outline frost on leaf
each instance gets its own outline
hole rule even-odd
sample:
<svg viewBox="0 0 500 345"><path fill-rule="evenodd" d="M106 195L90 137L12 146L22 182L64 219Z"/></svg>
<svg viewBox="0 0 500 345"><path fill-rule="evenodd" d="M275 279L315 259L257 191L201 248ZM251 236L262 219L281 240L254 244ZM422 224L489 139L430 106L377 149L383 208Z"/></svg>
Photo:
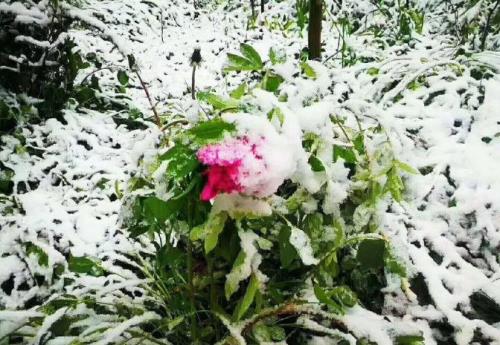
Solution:
<svg viewBox="0 0 500 345"><path fill-rule="evenodd" d="M315 265L319 263L319 260L314 257L313 249L311 245L311 241L307 234L302 230L295 227L292 227L291 231L290 240L289 240L296 250L302 261L306 265Z"/></svg>
<svg viewBox="0 0 500 345"><path fill-rule="evenodd" d="M262 283L266 282L268 278L261 272L260 272L258 268L262 261L262 258L258 251L256 243L259 239L258 235L251 231L245 231L239 230L239 235L241 243L241 250L233 265L233 267L230 273L226 275L225 292L226 299L229 299L239 288L240 283L250 277L251 274L254 273L259 282Z"/></svg>
<svg viewBox="0 0 500 345"><path fill-rule="evenodd" d="M231 218L236 219L246 217L257 217L268 216L272 214L272 209L268 202L250 197L245 196L238 194L221 194L216 197L213 206L213 213L227 212Z"/></svg>

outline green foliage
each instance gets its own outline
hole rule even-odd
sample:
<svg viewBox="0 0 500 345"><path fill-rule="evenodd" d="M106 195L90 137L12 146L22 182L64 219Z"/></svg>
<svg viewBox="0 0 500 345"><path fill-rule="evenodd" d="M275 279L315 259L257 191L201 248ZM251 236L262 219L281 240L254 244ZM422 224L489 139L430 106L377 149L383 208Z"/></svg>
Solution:
<svg viewBox="0 0 500 345"><path fill-rule="evenodd" d="M272 64L275 65L281 64L286 62L286 55L282 51L274 49L272 46L269 51L269 58Z"/></svg>
<svg viewBox="0 0 500 345"><path fill-rule="evenodd" d="M49 24L34 30L30 24L16 23L14 14L7 12L2 14L2 27L0 37L0 45L2 49L0 56L0 64L3 68L0 74L0 97L10 101L11 105L2 100L0 104L0 132L10 131L19 123L56 116L69 97L78 70L86 67L78 53L74 50L75 44L69 39L64 40L52 49L48 50L34 44L15 39L15 36L22 35L38 41L48 41L53 44L60 35L66 33L72 21L63 16L60 11L52 11L50 7L46 7L45 12L52 20ZM22 98L21 93L30 97ZM59 4L55 4L56 9Z"/></svg>
<svg viewBox="0 0 500 345"><path fill-rule="evenodd" d="M214 120L203 122L195 126L188 130L187 134L191 137L194 142L201 145L213 141L221 140L225 133L229 133L234 131L236 129L234 125L223 121L219 119L214 119Z"/></svg>
<svg viewBox="0 0 500 345"><path fill-rule="evenodd" d="M87 274L93 276L98 276L102 275L104 271L98 262L86 257L77 257L71 256L68 261L68 269L72 272L82 274Z"/></svg>
<svg viewBox="0 0 500 345"><path fill-rule="evenodd" d="M302 315L301 308L314 315L314 308L299 297L303 291L312 290L325 313L342 314L359 302L373 310L381 307L380 291L386 285L385 274L405 277L406 271L393 252L389 243L379 235L376 213L378 203L384 199L403 200L404 184L399 173L414 173L412 168L394 158L390 142L379 139L385 135L379 126L360 131L350 131L345 145L332 145L332 155L329 161L317 150L327 143L317 135L305 132L302 143L309 155L309 166L315 174L324 174L333 163L342 164L351 171L351 178L356 186L339 208L338 218L326 213L323 208L328 197L325 184L317 193L312 194L298 184L286 180L275 196L283 201L278 208L269 200L237 195L229 207L226 199L217 197L213 204L201 201L200 194L206 180L203 166L197 161L196 150L205 145L219 141L236 133L234 124L225 122L219 115L222 111L254 113L252 87L258 87L276 94L288 82L267 68L248 45L241 50L245 57L228 57L235 70L256 70L252 68L236 68L235 60L259 68L262 79L256 82L249 77L226 98L207 92L198 93L198 100L212 105L209 120L201 121L177 132L169 148L146 168L152 174L134 177L124 198L127 205L125 224L133 238L146 234L154 240L156 252L151 264L143 263L154 282L151 286L168 312L165 321L170 331L161 333L163 337L174 343L180 339L203 343L232 342L224 324L260 319L241 335L250 341L278 341L291 335L291 329L274 322L273 307L290 309L292 320ZM278 106L267 113L267 119L280 128L287 117ZM315 80L316 72L310 65L301 64L305 77ZM259 214L258 210L261 205L272 208L272 213ZM343 119L332 117L333 124L343 127ZM313 202L319 207L309 210L304 206ZM374 142L381 143L371 150L365 148ZM305 329L300 334L308 334L309 330Z"/></svg>
<svg viewBox="0 0 500 345"><path fill-rule="evenodd" d="M356 258L359 263L363 269L372 269L376 270L384 267L384 259L385 245L385 241L378 239L366 239L360 243L357 250L357 254Z"/></svg>
<svg viewBox="0 0 500 345"><path fill-rule="evenodd" d="M404 336L398 336L396 339L396 344L399 345L423 345L425 344L424 339L422 336L408 335Z"/></svg>
<svg viewBox="0 0 500 345"><path fill-rule="evenodd" d="M308 22L309 6L309 0L296 0L295 5L297 22L297 26L299 27L301 36L304 29L305 29Z"/></svg>
<svg viewBox="0 0 500 345"><path fill-rule="evenodd" d="M49 259L47 254L41 248L30 242L26 242L28 243L25 243L25 249L26 253L28 256L33 255L37 257L38 265L43 266L47 267L49 264Z"/></svg>
<svg viewBox="0 0 500 345"><path fill-rule="evenodd" d="M346 309L347 308L352 307L357 304L358 300L356 294L347 287L343 286L339 286L332 288L322 288L318 286L314 286L314 291L315 295L321 303L325 304L330 310L332 312L336 314L344 314Z"/></svg>
<svg viewBox="0 0 500 345"><path fill-rule="evenodd" d="M168 162L168 166L166 172L168 178L179 180L184 178L191 173L197 168L199 164L194 151L185 145L179 144L170 149L164 154L159 157L159 160Z"/></svg>
<svg viewBox="0 0 500 345"><path fill-rule="evenodd" d="M260 71L263 67L263 63L261 58L257 51L252 47L248 44L242 43L240 46L240 51L242 56L234 54L228 54L228 63L224 70L225 72L232 71Z"/></svg>
<svg viewBox="0 0 500 345"><path fill-rule="evenodd" d="M232 98L226 99L209 92L197 92L197 98L199 101L203 101L213 106L214 109L221 111L225 111L225 110L237 108L239 106L239 102ZM239 90L236 94L236 96L243 91Z"/></svg>

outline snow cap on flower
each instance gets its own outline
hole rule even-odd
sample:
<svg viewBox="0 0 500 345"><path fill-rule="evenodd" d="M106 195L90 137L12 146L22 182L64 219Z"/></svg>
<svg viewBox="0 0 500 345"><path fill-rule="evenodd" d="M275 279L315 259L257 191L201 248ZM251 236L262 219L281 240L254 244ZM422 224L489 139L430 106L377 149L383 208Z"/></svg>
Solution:
<svg viewBox="0 0 500 345"><path fill-rule="evenodd" d="M237 137L227 139L220 143L207 145L198 151L198 160L209 167L206 172L207 182L201 194L201 200L210 200L220 193L240 193L251 196L264 197L274 194L282 183L294 173L295 165L292 153L287 148L287 142L285 138L281 137L267 119L255 116L239 114L239 120L244 120L247 116L253 123L253 129L246 126L239 126L239 122L236 123L239 133Z"/></svg>

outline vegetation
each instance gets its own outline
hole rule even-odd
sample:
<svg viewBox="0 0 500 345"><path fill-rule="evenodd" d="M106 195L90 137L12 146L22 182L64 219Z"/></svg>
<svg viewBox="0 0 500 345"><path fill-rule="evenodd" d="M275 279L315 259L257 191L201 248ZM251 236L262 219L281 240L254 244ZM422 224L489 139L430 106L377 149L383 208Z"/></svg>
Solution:
<svg viewBox="0 0 500 345"><path fill-rule="evenodd" d="M143 75L140 53L125 51L98 15L90 20L74 11L81 4L61 0L39 1L8 1L0 10L0 132L4 133L0 160L0 213L3 218L25 213L18 197L22 190L37 189L36 181L23 187L17 181L10 155L44 156L44 151L26 143L33 124L55 117L65 125L64 113L69 111L84 118L93 112L109 115L117 125L130 130L143 129L158 137L153 148L139 152L128 181L92 180L96 189L112 184L112 201L120 203L120 233L130 244L110 260L108 253L100 258L60 248L61 261L55 265L44 234L16 238L16 247L32 278L20 283L10 277L1 283L1 291L37 289L37 296L25 303L23 313L4 334L0 333L0 344L48 344L67 340L70 345L111 343L152 344L304 344L320 336L338 344L377 344L365 333L351 328L344 316L359 309L383 315L387 291L397 291L399 298L411 301L430 299L425 280L407 268L410 264L381 226L382 213L405 208L408 201L406 181L413 176L428 174L426 168L416 169L399 157L387 123L380 115L389 105L405 105L410 95L423 107L443 100L439 82L453 84L464 108L477 110L485 96L484 83L498 71L482 52L500 48L500 1L462 1L438 5L451 13L440 27L426 27L431 8L423 9L413 1L365 1L375 8L370 12L353 2L311 0L246 2L244 19L252 38L239 44L239 51L219 49L226 59L216 88L207 88L201 72L214 52L195 47L184 67L192 69L182 97L160 94ZM449 59L430 62L419 56L417 68L403 58L392 71L377 53L392 50L394 61L417 45L425 45L425 31L446 32L454 53ZM110 64L100 51L83 53L70 31L83 28L104 37L121 57L121 65ZM490 324L498 322L496 301L481 290L472 293L469 314ZM395 345L425 344L424 332L391 328L388 337ZM195 19L205 7L230 12L241 5L229 0L197 2L192 14ZM291 49L274 45L266 52L255 42L265 34L290 38ZM350 103L355 82L373 85L374 93ZM443 345L453 337L445 319L431 327ZM160 12L163 39L163 9L155 3L146 3L152 19ZM38 14L21 21L14 2ZM77 183L56 176L60 185L82 192ZM338 39L335 52L325 45L325 35L334 35ZM380 50L362 49L352 41L362 36L367 47ZM442 177L452 187L456 187L447 167ZM419 129L409 133L416 146L429 144L414 138ZM147 106L138 106L136 88ZM271 11L278 6L288 6L286 13ZM338 70L347 71L345 80L334 75ZM487 342L487 336L478 332L474 339ZM85 289L86 281L104 285ZM89 151L90 144L78 138L77 142ZM115 283L115 277L134 282ZM53 140L48 135L40 142Z"/></svg>

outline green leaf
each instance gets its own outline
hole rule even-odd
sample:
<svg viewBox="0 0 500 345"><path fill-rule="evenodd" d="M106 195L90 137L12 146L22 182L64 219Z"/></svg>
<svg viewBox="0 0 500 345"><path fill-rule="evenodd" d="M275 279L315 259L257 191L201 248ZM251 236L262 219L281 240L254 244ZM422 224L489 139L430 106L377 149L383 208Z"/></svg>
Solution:
<svg viewBox="0 0 500 345"><path fill-rule="evenodd" d="M199 101L203 101L213 106L214 109L223 111L224 110L236 108L239 106L239 102L234 99L225 99L213 93L207 92L198 92L197 94L197 98Z"/></svg>
<svg viewBox="0 0 500 345"><path fill-rule="evenodd" d="M168 177L176 180L180 180L184 178L194 171L199 165L195 152L185 145L177 144L174 146L165 153L158 158L162 161L169 161L168 166L166 172Z"/></svg>
<svg viewBox="0 0 500 345"><path fill-rule="evenodd" d="M143 207L143 214L147 221L151 224L155 224L163 226L166 220L176 215L177 213L183 205L183 199L171 199L167 201L164 201L154 196L152 196L144 199L142 203Z"/></svg>
<svg viewBox="0 0 500 345"><path fill-rule="evenodd" d="M415 10L410 10L409 13L410 16L415 25L415 31L420 34L422 34L424 22L424 13L419 12Z"/></svg>
<svg viewBox="0 0 500 345"><path fill-rule="evenodd" d="M256 68L257 69L261 69L263 66L262 60L260 56L254 48L248 44L242 43L240 46L240 51L246 59L248 59Z"/></svg>
<svg viewBox="0 0 500 345"><path fill-rule="evenodd" d="M372 269L376 270L384 267L385 241L381 239L365 239L359 244L356 258L359 263L363 269L367 270Z"/></svg>
<svg viewBox="0 0 500 345"><path fill-rule="evenodd" d="M217 244L220 233L223 231L225 223L228 215L224 212L225 213L220 213L213 217L213 221L211 218L208 228L207 226L207 235L205 239L204 246L206 254L210 253L216 246Z"/></svg>
<svg viewBox="0 0 500 345"><path fill-rule="evenodd" d="M273 108L267 115L269 121L273 121L271 120L275 117L277 117L281 126L284 122L284 115L280 108Z"/></svg>
<svg viewBox="0 0 500 345"><path fill-rule="evenodd" d="M156 258L160 268L163 269L166 267L174 268L185 262L185 255L179 248L173 247L170 243L166 243L162 248L157 249L157 253Z"/></svg>
<svg viewBox="0 0 500 345"><path fill-rule="evenodd" d="M248 90L248 86L246 82L244 82L241 84L234 90L230 93L231 98L233 98L239 100Z"/></svg>
<svg viewBox="0 0 500 345"><path fill-rule="evenodd" d="M387 180L386 184L387 188L390 192L395 201L400 202L402 201L402 193L404 189L404 185L402 181L400 176L398 174L396 169L392 168L387 172Z"/></svg>
<svg viewBox="0 0 500 345"><path fill-rule="evenodd" d="M228 275L225 285L225 296L228 301L232 295L239 289L239 282L243 279L246 277L240 277L238 273L240 267L244 265L246 257L245 251L241 250L238 255L233 264L231 273L235 273L231 276Z"/></svg>
<svg viewBox="0 0 500 345"><path fill-rule="evenodd" d="M286 334L285 330L281 327L273 325L268 325L264 323L257 323L253 329L253 334L259 344L263 343L276 342L283 342L286 338Z"/></svg>
<svg viewBox="0 0 500 345"><path fill-rule="evenodd" d="M222 139L226 131L227 132L231 132L236 130L235 124L225 122L220 119L215 119L205 122L203 122L189 130L188 134L194 137L197 141L201 143L205 143L211 141L216 141Z"/></svg>
<svg viewBox="0 0 500 345"><path fill-rule="evenodd" d="M305 75L310 78L312 79L316 79L317 77L317 75L315 71L307 62L303 62L302 64L301 62L301 66Z"/></svg>
<svg viewBox="0 0 500 345"><path fill-rule="evenodd" d="M340 272L340 267L338 261L337 255L337 251L333 251L325 257L321 262L320 267L319 276L325 280L323 281L329 281L334 278L337 277Z"/></svg>
<svg viewBox="0 0 500 345"><path fill-rule="evenodd" d="M327 306L330 310L332 312L340 315L344 314L344 311L341 305L340 305L330 298L330 296L326 291L326 290L321 287L317 285L314 285L314 293L319 302Z"/></svg>
<svg viewBox="0 0 500 345"><path fill-rule="evenodd" d="M286 333L284 329L284 328L277 326L268 326L269 331L271 338L272 341L277 342L281 342L285 340L286 338Z"/></svg>
<svg viewBox="0 0 500 345"><path fill-rule="evenodd" d="M407 273L405 265L402 263L395 257L393 252L388 244L386 244L384 259L384 265L387 270L389 272L399 276L399 277L403 278L407 277Z"/></svg>
<svg viewBox="0 0 500 345"><path fill-rule="evenodd" d="M222 232L224 228L225 223L227 219L227 213L223 212L214 215L210 213L208 220L203 224L197 227L193 228L190 234L191 241L194 241L204 239L204 248L206 254L210 253L217 245L219 236Z"/></svg>
<svg viewBox="0 0 500 345"><path fill-rule="evenodd" d="M333 151L334 157L334 162L337 162L338 159L341 158L347 163L351 163L353 164L357 162L356 156L352 148L349 148L337 145L334 145L334 153Z"/></svg>
<svg viewBox="0 0 500 345"><path fill-rule="evenodd" d="M262 88L267 91L272 92L276 92L279 88L279 86L283 83L284 79L280 76L271 72L267 71L262 81Z"/></svg>
<svg viewBox="0 0 500 345"><path fill-rule="evenodd" d="M117 73L117 78L119 82L122 86L124 86L128 85L129 79L129 78L126 72L122 70L119 70Z"/></svg>
<svg viewBox="0 0 500 345"><path fill-rule="evenodd" d="M347 307L352 307L357 304L358 300L357 296L356 295L349 287L345 286L339 286L332 288L329 292L330 296L341 305Z"/></svg>
<svg viewBox="0 0 500 345"><path fill-rule="evenodd" d="M244 296L238 304L234 314L234 321L239 321L245 314L253 302L255 298L256 293L259 287L259 282L255 275L252 274Z"/></svg>
<svg viewBox="0 0 500 345"><path fill-rule="evenodd" d="M309 236L302 230L294 226L292 226L289 240L291 245L295 248L301 260L304 265L317 265L320 261L314 257L314 251L311 244L311 240Z"/></svg>
<svg viewBox="0 0 500 345"><path fill-rule="evenodd" d="M357 206L354 212L353 217L354 224L357 230L360 230L367 225L368 225L375 211L369 200L368 200Z"/></svg>
<svg viewBox="0 0 500 345"><path fill-rule="evenodd" d="M308 161L309 164L314 172L326 171L324 165L321 160L314 155L311 155Z"/></svg>
<svg viewBox="0 0 500 345"><path fill-rule="evenodd" d="M89 274L95 276L101 276L104 272L101 266L96 262L86 257L78 257L70 256L68 263L68 268L71 272L83 274Z"/></svg>
<svg viewBox="0 0 500 345"><path fill-rule="evenodd" d="M225 66L224 69L225 72L230 71L247 71L258 70L251 61L241 56L229 53L227 54L228 60L228 65Z"/></svg>
<svg viewBox="0 0 500 345"><path fill-rule="evenodd" d="M396 344L399 345L425 345L424 339L422 336L418 335L406 335L404 336L400 336L396 337Z"/></svg>
<svg viewBox="0 0 500 345"><path fill-rule="evenodd" d="M367 71L367 74L371 76L375 76L379 74L379 69L374 67L370 67Z"/></svg>
<svg viewBox="0 0 500 345"><path fill-rule="evenodd" d="M357 304L358 300L356 295L349 287L345 286L339 286L332 288L325 288L315 285L314 288L314 292L319 301L327 306L333 312L341 315L345 313L345 308L350 308Z"/></svg>
<svg viewBox="0 0 500 345"><path fill-rule="evenodd" d="M280 261L283 268L287 268L291 265L294 260L299 258L297 253L294 247L290 243L289 238L290 240L291 229L287 226L282 226L279 235L279 247Z"/></svg>
<svg viewBox="0 0 500 345"><path fill-rule="evenodd" d="M171 331L179 325L184 321L184 316L180 316L168 321L167 326L169 331Z"/></svg>
<svg viewBox="0 0 500 345"><path fill-rule="evenodd" d="M286 61L286 57L283 53L279 52L277 52L272 46L269 50L269 58L272 64L275 65L284 63Z"/></svg>
<svg viewBox="0 0 500 345"><path fill-rule="evenodd" d="M415 169L409 165L401 161L397 160L394 161L396 162L394 162L399 169L407 173L412 174L419 174L419 172Z"/></svg>
<svg viewBox="0 0 500 345"><path fill-rule="evenodd" d="M353 144L354 148L358 151L359 154L365 154L366 150L365 149L364 138L364 134L362 133L358 133L353 140Z"/></svg>
<svg viewBox="0 0 500 345"><path fill-rule="evenodd" d="M64 295L60 298L54 299L48 302L40 308L42 312L48 315L52 315L53 313L59 309L64 308L74 308L78 305L79 301L78 300L75 296L69 295Z"/></svg>
<svg viewBox="0 0 500 345"><path fill-rule="evenodd" d="M29 256L33 254L34 255L38 257L38 265L48 267L49 259L47 254L41 248L30 242L29 242L25 244L26 252L26 254Z"/></svg>
<svg viewBox="0 0 500 345"><path fill-rule="evenodd" d="M4 171L0 170L0 193L5 195L9 195L13 193L14 187L14 183L12 180L14 173L11 169L5 169ZM2 167L0 164L0 168Z"/></svg>

